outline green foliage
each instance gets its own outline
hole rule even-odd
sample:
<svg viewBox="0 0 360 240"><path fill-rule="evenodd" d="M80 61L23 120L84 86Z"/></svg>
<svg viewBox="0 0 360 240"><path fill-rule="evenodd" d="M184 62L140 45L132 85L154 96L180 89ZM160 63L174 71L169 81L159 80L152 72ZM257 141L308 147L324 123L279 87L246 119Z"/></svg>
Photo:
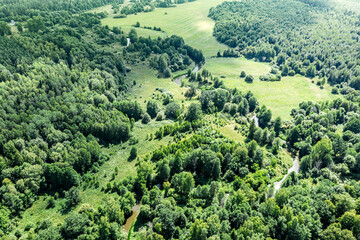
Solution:
<svg viewBox="0 0 360 240"><path fill-rule="evenodd" d="M343 12L337 9L330 10L329 1L323 0L288 0L282 1L252 0L245 1L224 2L216 7L210 9L209 15L215 22L214 35L218 41L232 47L238 47L241 54L250 59L255 58L261 61L269 62L274 61L282 70L282 76L300 74L312 78L316 76L327 77L329 84L350 83L351 87L358 89L358 64L353 61L356 57L354 48L358 41L358 36L353 34L357 31L358 26L357 22L358 16L354 13ZM344 85L344 93L347 94L348 87ZM314 35L314 30L320 34Z"/></svg>
<svg viewBox="0 0 360 240"><path fill-rule="evenodd" d="M177 118L180 114L181 108L180 110L180 105L174 102L171 103L166 106L165 114L167 118L173 119L177 119Z"/></svg>
<svg viewBox="0 0 360 240"><path fill-rule="evenodd" d="M155 118L158 113L160 110L160 108L156 101L152 100L149 100L147 103L147 113L152 117L150 118Z"/></svg>
<svg viewBox="0 0 360 240"><path fill-rule="evenodd" d="M80 193L79 189L75 188L77 187L73 187L68 190L65 195L66 203L66 207L69 208L73 207L77 205L81 202Z"/></svg>
<svg viewBox="0 0 360 240"><path fill-rule="evenodd" d="M11 29L10 27L6 22L0 21L0 36L9 35L11 35Z"/></svg>
<svg viewBox="0 0 360 240"><path fill-rule="evenodd" d="M254 77L251 75L246 75L245 80L247 83L252 83L254 81Z"/></svg>
<svg viewBox="0 0 360 240"><path fill-rule="evenodd" d="M130 153L129 160L133 160L136 159L138 153L136 152L138 152L136 147L134 146L133 146L130 151Z"/></svg>
<svg viewBox="0 0 360 240"><path fill-rule="evenodd" d="M27 21L25 27L31 32L38 32L40 30L44 30L45 26L44 22L44 18L40 16L37 16L32 18Z"/></svg>
<svg viewBox="0 0 360 240"><path fill-rule="evenodd" d="M201 107L200 105L196 103L191 103L187 110L186 116L186 120L192 122L196 120L201 119L201 113L202 115Z"/></svg>

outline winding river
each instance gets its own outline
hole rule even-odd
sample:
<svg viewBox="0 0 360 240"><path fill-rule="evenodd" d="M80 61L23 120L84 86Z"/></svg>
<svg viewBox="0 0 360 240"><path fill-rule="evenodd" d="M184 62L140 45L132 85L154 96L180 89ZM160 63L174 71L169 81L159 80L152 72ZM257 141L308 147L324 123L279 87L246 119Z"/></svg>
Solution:
<svg viewBox="0 0 360 240"><path fill-rule="evenodd" d="M174 79L174 82L180 86L181 86L181 80L187 75L185 74L183 75L182 75ZM200 66L196 65L192 72L196 73L197 72L199 71L199 67Z"/></svg>

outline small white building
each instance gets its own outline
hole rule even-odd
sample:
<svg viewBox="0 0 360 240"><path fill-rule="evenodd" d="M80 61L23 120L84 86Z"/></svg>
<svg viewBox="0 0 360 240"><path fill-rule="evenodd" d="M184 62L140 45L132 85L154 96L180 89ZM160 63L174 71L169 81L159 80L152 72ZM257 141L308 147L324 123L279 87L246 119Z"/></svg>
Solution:
<svg viewBox="0 0 360 240"><path fill-rule="evenodd" d="M10 26L14 26L16 24L14 20L12 20L11 19Z"/></svg>

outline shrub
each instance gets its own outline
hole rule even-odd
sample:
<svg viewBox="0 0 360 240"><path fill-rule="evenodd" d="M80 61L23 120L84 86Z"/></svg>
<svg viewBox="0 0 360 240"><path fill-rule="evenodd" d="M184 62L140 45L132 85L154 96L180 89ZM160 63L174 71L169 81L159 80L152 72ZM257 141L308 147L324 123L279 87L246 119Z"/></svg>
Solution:
<svg viewBox="0 0 360 240"><path fill-rule="evenodd" d="M142 120L142 123L145 124L149 123L151 119L150 115L147 113L145 113Z"/></svg>
<svg viewBox="0 0 360 240"><path fill-rule="evenodd" d="M252 83L254 81L254 77L252 75L248 75L245 77L245 81L249 83Z"/></svg>
<svg viewBox="0 0 360 240"><path fill-rule="evenodd" d="M159 112L156 117L156 121L160 121L164 120L165 116L164 117L164 112Z"/></svg>
<svg viewBox="0 0 360 240"><path fill-rule="evenodd" d="M134 145L131 149L130 153L129 160L134 160L137 156L138 152L137 154L137 149Z"/></svg>

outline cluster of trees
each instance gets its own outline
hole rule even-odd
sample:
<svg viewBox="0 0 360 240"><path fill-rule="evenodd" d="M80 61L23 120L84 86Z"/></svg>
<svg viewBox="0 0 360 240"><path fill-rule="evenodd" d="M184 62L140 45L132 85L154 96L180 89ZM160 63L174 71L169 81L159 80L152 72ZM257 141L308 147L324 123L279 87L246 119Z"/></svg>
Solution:
<svg viewBox="0 0 360 240"><path fill-rule="evenodd" d="M40 15L47 18L55 13L55 15L66 14L71 14L83 12L94 8L99 7L110 4L121 4L125 1L121 0L88 0L66 1L62 1L50 0L45 2L40 0L31 0L27 1L15 0L5 0L0 3L0 20L7 22L9 22L12 20L23 22L34 16Z"/></svg>
<svg viewBox="0 0 360 240"><path fill-rule="evenodd" d="M75 196L78 191L72 189L79 186L87 173L96 171L110 157L101 151L100 144L119 143L126 141L131 137L131 131L135 121L143 119L145 112L137 102L126 100L125 93L128 87L125 83L127 68L123 61L123 56L110 50L110 45L126 41L126 36L122 30L116 27L112 29L101 25L100 20L105 14L85 14L71 15L72 11L67 11L65 2L63 8L57 7L59 3L50 1L39 7L37 1L29 1L20 8L16 7L18 3L13 4L12 14L15 20L22 20L26 30L12 37L0 36L0 82L1 86L0 97L0 206L9 218L19 218L24 210L30 207L40 194L59 194L64 197L67 190L72 192L66 196ZM137 37L134 31L128 34L132 41L130 47L124 51L124 56L127 52L135 53L133 59L150 48L150 54L161 55L159 62L164 61L165 69L174 70L183 69L193 61L200 62L205 60L201 52L185 44L182 38L174 36L170 38L151 40ZM110 2L106 1L79 1L71 4L85 4L74 12L78 12ZM166 107L166 116L171 119L177 119L180 107L173 102ZM11 230L11 220L2 221L1 235L6 234ZM79 202L77 197L69 197L69 208ZM20 10L28 7L28 11L24 13ZM38 14L31 13L32 9Z"/></svg>
<svg viewBox="0 0 360 240"><path fill-rule="evenodd" d="M139 1L131 1L131 4L123 6L120 11L121 14L125 16L127 15L134 14L141 12L150 12L154 10L155 8L155 4L150 0L141 0Z"/></svg>
<svg viewBox="0 0 360 240"><path fill-rule="evenodd" d="M250 91L245 94L241 93L239 90L235 89L230 90L225 88L221 88L213 90L203 90L199 99L203 112L209 113L221 111L228 112L232 115L238 113L242 116L246 116L249 113L254 112L254 111L258 105L258 101L257 100Z"/></svg>
<svg viewBox="0 0 360 240"><path fill-rule="evenodd" d="M283 76L299 74L312 78L316 76L327 78L328 83L334 85L339 84L339 88L343 88L342 94L347 94L352 91L351 88L359 90L356 79L359 75L358 50L354 48L358 43L360 37L358 29L358 14L331 9L325 6L327 1L299 1L295 0L277 1L259 1L249 0L238 2L225 2L215 8L210 9L209 16L216 21L214 36L221 42L235 48L247 58L255 58L261 61L271 62L279 66L283 72Z"/></svg>
<svg viewBox="0 0 360 240"><path fill-rule="evenodd" d="M293 120L284 124L279 117L272 121L271 111L263 107L254 109L259 119L259 127L255 126L255 120L250 122L246 144L232 142L206 125L197 129L191 138L160 148L139 163L138 172L139 177L135 181L135 196L141 200L142 205L137 226L152 226L139 229L137 236L142 237L146 236L161 239L181 238L188 239L250 239L256 237L260 239L283 239L291 237L295 239L357 239L359 235L358 226L360 221L359 196L360 182L353 180L347 180L344 184L339 185L340 180L355 178L359 172L360 130L359 109L357 104L340 99L330 102L319 103L305 102L300 104L299 108L292 111ZM280 190L276 192L274 198L267 198L272 193L268 186L275 174L275 169L278 165L277 158L278 150L285 144L278 136L287 138L288 150L299 153L301 168L301 172L298 176L293 172L285 179ZM216 101L224 95L224 99L228 99L222 108L212 110L228 112L248 98L236 91L232 92L216 93L220 89L203 91L200 101L203 105L203 111L208 112L206 102ZM340 125L344 126L343 135L337 130Z"/></svg>
<svg viewBox="0 0 360 240"><path fill-rule="evenodd" d="M257 201L265 201L266 187L274 173L276 161L272 164L267 164L266 156L272 155L275 160L278 156L270 153L266 154L262 148L254 140L245 145L240 145L226 138L218 132L205 126L197 129L195 135L188 139L170 144L166 147L161 147L153 152L152 156L140 161L137 169L138 173L134 186L136 198L140 200L142 205L137 223L138 227L142 226L142 230L138 232L136 236L151 236L160 239L182 238L189 239L213 238L230 239L235 230L239 228L248 218L242 210L245 205L249 212L255 206ZM232 211L243 201L244 205L237 211ZM231 195L227 194L230 188Z"/></svg>
<svg viewBox="0 0 360 240"><path fill-rule="evenodd" d="M121 15L120 16L126 17L126 15L135 14L142 12L149 12L154 11L156 7L159 8L164 8L175 7L177 3L178 4L186 3L187 2L192 2L196 0L154 0L156 1L150 0L140 0L134 1L136 0L131 0L129 5L126 5L122 7L120 11Z"/></svg>
<svg viewBox="0 0 360 240"><path fill-rule="evenodd" d="M197 64L202 64L205 62L205 58L202 52L190 46L185 44L184 40L180 37L175 35L167 38L162 38L154 39L142 37L138 38L135 30L130 31L130 36L132 44L124 50L125 53L130 52L138 52L144 59L151 56L152 52L155 56L150 58L149 63L151 67L159 71L159 77L170 77L172 71L186 70L194 61Z"/></svg>
<svg viewBox="0 0 360 240"><path fill-rule="evenodd" d="M311 102L303 102L298 110L293 110L292 114L294 118L294 125L287 130L288 134L287 140L294 148L298 150L301 158L301 168L305 175L318 177L322 176L336 182L337 180L360 172L360 155L359 151L360 141L359 135L360 131L359 108L357 104L344 100L338 99L331 102L325 102L321 104L315 104ZM342 135L337 132L338 127L344 125Z"/></svg>
<svg viewBox="0 0 360 240"><path fill-rule="evenodd" d="M0 127L0 205L10 218L17 218L43 193L62 193L80 185L82 175L90 171L97 171L98 167L110 157L100 150L99 142L116 143L127 140L130 136L130 121L127 110L122 101L122 94L126 87L124 83L125 73L125 66L119 57L108 51L99 51L95 44L84 41L80 35L80 28L91 30L97 23L97 29L101 29L98 15L80 15L75 18L78 23L78 28L71 28L72 19L65 16L62 20L64 24L60 26L40 24L45 20L41 17L34 17L29 19L28 31L11 38L1 37L1 81L0 104L1 108ZM8 234L10 221L3 220L0 235Z"/></svg>

